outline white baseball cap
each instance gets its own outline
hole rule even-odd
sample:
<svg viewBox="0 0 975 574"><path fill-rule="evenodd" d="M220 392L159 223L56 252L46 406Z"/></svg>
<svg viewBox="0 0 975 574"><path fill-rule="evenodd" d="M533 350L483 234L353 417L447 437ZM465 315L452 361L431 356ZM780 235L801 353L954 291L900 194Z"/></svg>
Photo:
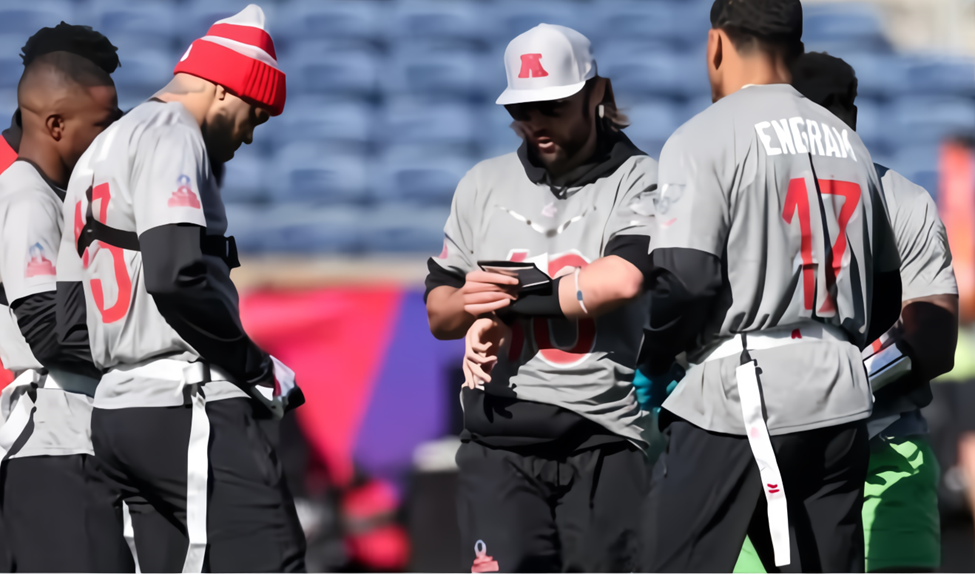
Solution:
<svg viewBox="0 0 975 574"><path fill-rule="evenodd" d="M556 100L569 97L579 92L588 80L596 76L597 68L590 50L591 43L584 35L570 28L543 23L513 39L507 46L504 57L508 86L495 103L503 105Z"/></svg>

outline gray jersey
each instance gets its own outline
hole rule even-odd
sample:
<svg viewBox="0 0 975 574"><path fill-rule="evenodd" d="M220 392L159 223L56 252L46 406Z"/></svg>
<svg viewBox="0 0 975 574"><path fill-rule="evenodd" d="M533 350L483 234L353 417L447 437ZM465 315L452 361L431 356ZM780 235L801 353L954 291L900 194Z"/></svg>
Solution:
<svg viewBox="0 0 975 574"><path fill-rule="evenodd" d="M478 269L477 261L489 260L531 261L553 278L567 267L582 267L603 256L607 244L617 235L649 235L656 181L656 161L644 155L631 156L615 171L588 184L567 189L557 198L548 185L531 182L517 154L513 153L479 163L459 183L445 229L445 247L436 263L458 276ZM595 422L618 435L642 444L650 415L639 408L632 382L643 336L642 329L648 306L641 300L597 319L563 320L532 319L516 325L510 353L502 355L492 374L492 385L502 385L513 390L518 399L558 406Z"/></svg>
<svg viewBox="0 0 975 574"><path fill-rule="evenodd" d="M31 163L17 160L0 175L0 281L10 304L29 296L56 290L57 249L61 239L61 198ZM82 394L66 392L58 389L37 389L32 430L25 443L10 457L51 456L92 453L90 435L91 398ZM42 368L33 355L19 328L13 312L8 306L3 306L0 316L0 354L6 367L14 371Z"/></svg>
<svg viewBox="0 0 975 574"><path fill-rule="evenodd" d="M59 281L83 281L86 300L88 326L93 359L97 367L108 370L97 389L96 407L113 408L181 405L184 401L178 377L145 377L126 374L131 367L145 365L158 359L199 360L197 352L177 334L160 313L144 285L142 253L94 241L81 257L76 249L77 235L83 226L89 203L87 196L91 188L92 215L107 226L139 235L150 229L169 224L185 223L206 227L206 234L221 236L226 232L225 212L200 129L183 104L151 101L141 104L99 135L80 159L71 176L64 205L64 220L72 223L74 234L65 234L60 246ZM207 401L247 395L226 381L207 384ZM214 257L214 265L226 265L221 259ZM227 293L237 294L230 284Z"/></svg>
<svg viewBox="0 0 975 574"><path fill-rule="evenodd" d="M657 210L658 229L651 249L682 248L699 250L722 258L728 272L711 319L688 356L690 363L701 363L717 344L737 334L798 325L812 319L843 329L850 343L815 341L752 352L759 365L770 433L774 435L840 424L868 417L873 397L859 352L866 344L874 272L897 270L897 255L873 163L859 137L825 109L811 102L788 85L750 86L719 101L680 128L666 143L660 159L661 195ZM663 406L700 427L717 432L745 434L734 371L740 360L735 356L695 365Z"/></svg>
<svg viewBox="0 0 975 574"><path fill-rule="evenodd" d="M945 228L939 216L936 204L927 192L898 173L883 166L877 165L877 171L881 179L882 188L887 204L901 261L902 300L906 301L937 295L958 295L958 289L952 267L952 259ZM921 434L927 432L927 425L919 413L918 402L910 396L903 396L876 402L871 420L885 427L891 425L883 434L902 436ZM919 394L930 399L929 389L924 389ZM895 423L891 423L891 418L901 415Z"/></svg>

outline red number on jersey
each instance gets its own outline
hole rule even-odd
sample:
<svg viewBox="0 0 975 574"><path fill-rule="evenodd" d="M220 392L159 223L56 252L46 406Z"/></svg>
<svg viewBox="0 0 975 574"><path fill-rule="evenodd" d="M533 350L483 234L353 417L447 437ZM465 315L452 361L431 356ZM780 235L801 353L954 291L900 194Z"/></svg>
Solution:
<svg viewBox="0 0 975 574"><path fill-rule="evenodd" d="M574 341L570 346L561 346L554 341L551 332L551 320L537 317L531 320L532 335L542 357L547 363L557 367L568 367L576 365L585 360L594 347L596 335L596 325L594 319L583 319L575 320ZM578 254L569 253L549 261L547 273L554 278L564 267L585 267L589 263ZM524 343L524 334L519 323L513 327L512 343L509 353L509 360L517 360L520 356ZM516 262L527 260L528 251L513 251L508 258Z"/></svg>
<svg viewBox="0 0 975 574"><path fill-rule="evenodd" d="M127 313L131 300L131 282L125 262L124 249L99 242L99 248L104 247L112 255L117 295L115 304L108 308L105 307L104 292L101 279L90 279L90 285L93 298L102 318L103 323L108 324L121 320ZM105 224L111 195L108 183L104 183L92 188L92 203L99 201L99 209L98 220ZM83 227L81 203L75 205L75 238L77 242L82 227ZM83 257L83 264L86 270L91 258L87 248Z"/></svg>
<svg viewBox="0 0 975 574"><path fill-rule="evenodd" d="M831 196L836 214L836 196L844 197L844 202L837 215L838 236L826 260L826 289L825 300L818 313L824 315L835 313L833 293L837 278L843 267L843 261L847 246L846 228L861 199L861 187L856 183L831 180L819 180L820 190L823 196ZM809 198L805 178L798 178L790 181L783 211L783 218L787 224L792 224L794 214L798 214L801 237L800 248L803 281L804 307L808 312L814 308L816 273L817 266L813 254L813 239L810 216Z"/></svg>

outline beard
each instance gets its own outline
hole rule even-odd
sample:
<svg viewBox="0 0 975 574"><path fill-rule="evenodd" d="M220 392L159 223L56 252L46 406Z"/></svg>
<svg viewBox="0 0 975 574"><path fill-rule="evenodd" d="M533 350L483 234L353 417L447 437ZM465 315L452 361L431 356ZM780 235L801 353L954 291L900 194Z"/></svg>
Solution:
<svg viewBox="0 0 975 574"><path fill-rule="evenodd" d="M237 129L234 121L228 115L216 115L202 126L202 131L208 156L213 163L221 163L231 160L242 142L236 135Z"/></svg>

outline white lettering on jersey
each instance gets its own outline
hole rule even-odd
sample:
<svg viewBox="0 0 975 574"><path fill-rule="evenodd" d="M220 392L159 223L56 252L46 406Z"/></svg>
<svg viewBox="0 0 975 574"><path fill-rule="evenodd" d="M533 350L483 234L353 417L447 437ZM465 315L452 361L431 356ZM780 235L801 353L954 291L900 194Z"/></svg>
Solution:
<svg viewBox="0 0 975 574"><path fill-rule="evenodd" d="M768 155L771 156L782 154L782 149L771 147L771 137L763 131L771 127L770 122L762 122L755 125L755 128L760 139L765 148Z"/></svg>
<svg viewBox="0 0 975 574"><path fill-rule="evenodd" d="M849 140L849 129L840 130L825 123L799 117L795 117L787 119L766 121L755 124L755 130L768 156L803 154L808 154L857 160L853 147ZM772 128L780 146L777 148L769 131Z"/></svg>
<svg viewBox="0 0 975 574"><path fill-rule="evenodd" d="M788 120L784 119L779 121L772 121L771 123L782 147L784 153L791 154L795 154L796 152L789 129Z"/></svg>
<svg viewBox="0 0 975 574"><path fill-rule="evenodd" d="M825 155L822 143L822 137L818 123L812 120L806 120L810 152L814 155Z"/></svg>
<svg viewBox="0 0 975 574"><path fill-rule="evenodd" d="M854 151L849 141L849 137L848 130L844 129L841 134L837 132L837 138L841 144L841 149L843 154L843 158L846 158L848 155L852 157L854 161L857 161ZM832 129L836 132L835 128Z"/></svg>
<svg viewBox="0 0 975 574"><path fill-rule="evenodd" d="M800 127L804 122L803 118L799 117L794 117L789 120L795 146L798 154L807 154L809 151L807 145L808 141L808 137L804 130Z"/></svg>
<svg viewBox="0 0 975 574"><path fill-rule="evenodd" d="M842 158L839 147L832 133L834 131L828 126L824 125L823 133L825 145L826 156Z"/></svg>

